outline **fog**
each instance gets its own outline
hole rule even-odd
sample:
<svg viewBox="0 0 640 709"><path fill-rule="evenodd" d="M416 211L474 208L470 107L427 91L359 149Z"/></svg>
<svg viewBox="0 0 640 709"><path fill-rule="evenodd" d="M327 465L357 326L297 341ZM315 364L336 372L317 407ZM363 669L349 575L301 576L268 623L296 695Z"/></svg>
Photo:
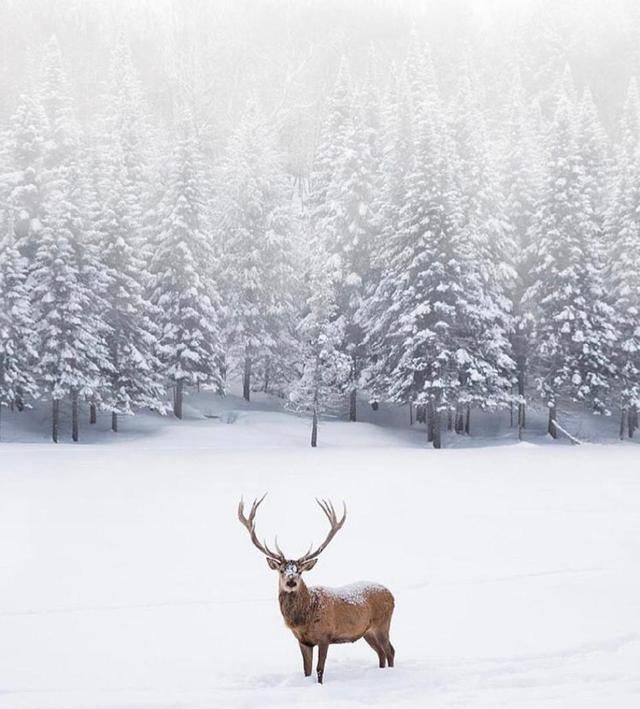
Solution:
<svg viewBox="0 0 640 709"><path fill-rule="evenodd" d="M50 405L53 440L59 439L59 417L70 407L74 441L84 406L92 423L100 411L111 415L114 432L120 415L147 409L183 417L182 398L203 387L223 394L238 386L248 401L257 390L280 398L284 407L313 416L312 445L317 444L317 419L324 414L358 420L361 406L408 405L438 448L441 428L469 435L471 411L510 412L511 425L525 430L529 405L548 413L548 432L555 437L563 413L620 415L620 434L635 432L640 391L639 125L640 11L636 2L509 0L439 2L347 0L98 1L4 0L0 4L0 216L2 220L0 344L0 404L15 412Z"/></svg>

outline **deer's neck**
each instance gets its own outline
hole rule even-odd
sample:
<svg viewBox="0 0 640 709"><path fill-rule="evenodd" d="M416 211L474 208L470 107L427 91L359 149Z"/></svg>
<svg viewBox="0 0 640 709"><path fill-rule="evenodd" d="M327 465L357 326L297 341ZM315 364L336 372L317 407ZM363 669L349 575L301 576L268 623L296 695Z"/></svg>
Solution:
<svg viewBox="0 0 640 709"><path fill-rule="evenodd" d="M297 590L291 593L280 591L279 596L280 608L287 627L293 628L306 625L311 615L313 608L313 597L302 580Z"/></svg>

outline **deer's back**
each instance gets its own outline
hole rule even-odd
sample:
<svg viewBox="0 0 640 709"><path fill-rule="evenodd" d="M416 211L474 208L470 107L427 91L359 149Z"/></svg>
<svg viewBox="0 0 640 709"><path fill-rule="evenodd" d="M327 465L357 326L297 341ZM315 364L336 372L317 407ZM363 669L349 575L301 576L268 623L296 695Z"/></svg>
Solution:
<svg viewBox="0 0 640 709"><path fill-rule="evenodd" d="M388 589L380 584L365 582L360 582L346 586L334 588L317 586L309 589L316 599L323 618L323 628L330 643L352 642L360 638L369 631L388 626L394 607L394 597Z"/></svg>

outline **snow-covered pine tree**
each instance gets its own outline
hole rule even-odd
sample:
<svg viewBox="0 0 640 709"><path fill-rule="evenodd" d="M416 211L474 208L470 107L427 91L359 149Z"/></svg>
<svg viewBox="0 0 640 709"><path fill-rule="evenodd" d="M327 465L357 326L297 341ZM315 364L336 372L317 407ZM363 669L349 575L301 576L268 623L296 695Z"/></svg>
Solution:
<svg viewBox="0 0 640 709"><path fill-rule="evenodd" d="M450 122L455 147L449 156L455 167L462 207L463 229L472 251L476 270L481 279L486 321L486 331L477 330L475 347L486 365L490 363L494 373L489 379L475 376L472 372L460 374L466 382L457 405L456 431L468 430L470 407L490 408L511 405L510 382L513 375L510 336L513 325L512 304L508 296L517 278L514 261L515 247L512 231L505 215L504 196L501 191L495 156L498 152L490 143L483 112L480 107L480 98L473 89L468 69L462 75ZM465 407L466 413L464 424L462 418Z"/></svg>
<svg viewBox="0 0 640 709"><path fill-rule="evenodd" d="M620 138L619 145L618 162L626 161L635 159L640 138L640 93L638 86L637 79L633 77L628 86L622 114L620 121Z"/></svg>
<svg viewBox="0 0 640 709"><path fill-rule="evenodd" d="M637 424L637 412L640 407L640 167L640 154L635 159L623 161L619 168L615 193L607 214L605 225L606 242L608 247L606 268L608 292L613 306L618 339L614 356L618 379L616 391L621 410L621 438L624 434L625 426L632 437Z"/></svg>
<svg viewBox="0 0 640 709"><path fill-rule="evenodd" d="M462 201L451 158L452 146L441 113L424 109L416 126L416 155L406 181L407 189L397 231L390 235L381 258L385 264L382 279L369 305L369 327L367 341L374 354L370 377L386 390L388 399L400 403L414 402L430 409L429 435L435 447L441 447L440 413L454 409L465 392L483 388L488 402L491 393L509 387L500 374L505 343L504 333L496 330L495 308L484 295L484 282L474 260L473 244L464 232Z"/></svg>
<svg viewBox="0 0 640 709"><path fill-rule="evenodd" d="M151 269L154 284L152 302L158 310L160 327L159 354L166 375L174 388L174 414L181 419L184 389L190 385L203 386L221 392L223 388L223 369L224 351L221 328L221 303L217 285L212 276L216 269L211 227L203 184L207 183L204 163L191 116L186 111L177 128L178 139L171 159L170 176L160 210L162 217L159 230L155 241Z"/></svg>
<svg viewBox="0 0 640 709"><path fill-rule="evenodd" d="M157 323L159 314L145 297L145 265L139 254L141 224L139 220L137 184L129 176L121 145L113 143L108 158L108 164L102 163L105 186L99 203L93 211L93 240L98 245L104 270L100 292L94 291L104 302L102 317L109 330L107 341L108 357L106 376L107 389L99 402L102 407L111 411L112 431L118 431L118 414L131 414L135 408L147 408L164 411L165 387L161 364L157 357L159 330Z"/></svg>
<svg viewBox="0 0 640 709"><path fill-rule="evenodd" d="M513 328L511 339L513 355L516 365L518 414L517 419L519 429L526 427L526 401L528 360L532 342L532 314L522 301L525 292L530 285L531 253L529 238L541 187L542 173L542 153L535 114L535 107L526 97L519 70L514 73L511 89L511 101L502 176L505 195L505 214L510 226L514 247L513 263L516 276L509 290L514 309Z"/></svg>
<svg viewBox="0 0 640 709"><path fill-rule="evenodd" d="M612 170L608 142L597 111L590 88L586 87L577 108L577 146L583 166L583 191L588 203L590 218L596 231L597 244L601 257L605 247L602 243L604 214L609 201L608 189Z"/></svg>
<svg viewBox="0 0 640 709"><path fill-rule="evenodd" d="M97 136L98 148L107 162L113 148L120 157L129 193L126 207L128 216L133 226L130 236L130 243L141 257L146 249L143 226L151 191L150 177L153 147L155 133L144 98L141 83L131 55L130 47L124 36L119 36L112 55L109 80L106 94L103 98L104 111L101 117L101 135ZM150 219L152 228L156 214L152 214Z"/></svg>
<svg viewBox="0 0 640 709"><path fill-rule="evenodd" d="M533 257L532 282L524 298L536 316L535 335L537 346L535 368L539 391L549 408L549 434L557 436L555 423L557 403L562 396L587 403L597 412L608 412L611 386L615 367L612 357L612 349L615 339L612 310L606 301L597 255L597 231L584 190L584 166L578 145L573 107L566 95L561 94L551 130L548 152L548 168L531 235Z"/></svg>
<svg viewBox="0 0 640 709"><path fill-rule="evenodd" d="M18 401L21 407L25 401L36 394L36 385L33 373L33 369L37 354L35 348L35 327L31 314L29 299L25 283L26 262L19 252L15 242L13 225L10 219L6 220L0 219L3 236L0 242L0 413L3 406L12 406Z"/></svg>
<svg viewBox="0 0 640 709"><path fill-rule="evenodd" d="M345 320L343 351L352 359L349 414L351 422L357 419L356 402L357 386L360 370L365 358L364 339L360 314L372 273L371 262L377 226L377 218L373 211L375 193L378 182L379 163L372 151L371 129L365 121L365 113L371 114L371 103L366 113L363 109L363 95L358 95L349 108L345 106L348 90L348 72L343 61L334 96L316 157L319 167L313 171L311 185L311 218L312 230L319 248L326 253L327 267L334 281L338 310ZM349 110L345 117L345 107Z"/></svg>
<svg viewBox="0 0 640 709"><path fill-rule="evenodd" d="M89 273L98 274L94 268L89 268L86 262L83 240L84 236L82 216L75 200L78 196L79 188L71 168L64 171L58 170L56 191L49 194L47 202L47 219L40 236L38 248L27 283L31 294L38 338L38 377L52 402L52 440L58 443L60 401L66 397L72 397L72 438L78 441L78 403L81 398L92 400L103 387L104 363L108 357L105 342L107 333L96 305L92 289L87 286Z"/></svg>
<svg viewBox="0 0 640 709"><path fill-rule="evenodd" d="M221 236L222 262L229 317L225 325L233 356L243 365L243 397L249 401L256 367L280 367L289 359L294 342L292 337L296 307L294 300L296 289L296 254L294 246L295 227L291 199L292 185L284 171L282 159L272 127L265 118L257 101L252 99L230 139L225 159L220 171L222 218L218 226Z"/></svg>
<svg viewBox="0 0 640 709"><path fill-rule="evenodd" d="M92 294L94 285L103 275L103 269L91 242L85 218L84 182L79 155L79 129L74 117L73 103L58 44L54 37L45 48L43 76L39 93L47 118L47 124L42 181L44 197L44 224L38 236L38 245L27 281L31 295L38 338L39 357L38 374L52 401L52 437L56 443L58 438L60 400L68 395L71 399L72 439L77 442L79 434L78 413L80 399L92 400L103 385L102 375L106 358L105 338L108 330L102 319L102 302Z"/></svg>
<svg viewBox="0 0 640 709"><path fill-rule="evenodd" d="M375 197L374 212L378 218L371 258L372 280L369 284L367 295L358 317L366 336L365 341L367 360L361 375L361 385L368 393L372 403L385 399L387 386L382 375L384 354L384 349L372 347L373 339L368 336L371 315L383 304L376 302L376 292L387 265L387 244L398 229L407 188L406 181L412 165L414 150L411 120L410 97L405 74L394 75L391 89L384 98L381 113L381 151L380 184Z"/></svg>
<svg viewBox="0 0 640 709"><path fill-rule="evenodd" d="M90 420L95 423L95 408L99 404L111 412L112 431L118 431L118 414L129 414L136 408L144 407L164 411L164 377L157 353L159 331L156 312L146 297L150 279L143 251L143 220L145 199L149 191L147 177L148 139L143 100L127 44L120 38L113 56L109 89L104 100L105 112L95 124L91 148L87 152L90 175L87 186L88 215L92 226L92 239L100 254L104 268L101 293L98 280L93 293L104 301L103 319L109 328L108 348L109 358L105 375L106 389L101 398L92 402Z"/></svg>
<svg viewBox="0 0 640 709"><path fill-rule="evenodd" d="M45 147L44 141L47 130L47 118L36 94L20 96L17 109L7 133L6 146L6 167L9 176L7 200L11 206L13 225L18 248L27 259L27 267L33 258L37 249L38 235L44 221L44 209L43 178Z"/></svg>
<svg viewBox="0 0 640 709"><path fill-rule="evenodd" d="M312 415L311 446L317 447L319 420L323 414L336 412L339 408L351 373L351 358L342 351L344 320L338 313L335 297L334 283L326 268L325 254L316 246L309 261L307 285L307 311L298 327L301 357L301 370L299 378L291 386L289 394L289 407L295 411Z"/></svg>

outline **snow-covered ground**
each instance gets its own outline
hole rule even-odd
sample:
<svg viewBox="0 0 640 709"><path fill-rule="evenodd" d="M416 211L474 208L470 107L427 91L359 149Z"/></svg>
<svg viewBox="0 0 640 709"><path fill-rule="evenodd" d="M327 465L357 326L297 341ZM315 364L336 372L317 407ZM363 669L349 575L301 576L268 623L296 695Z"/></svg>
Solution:
<svg viewBox="0 0 640 709"><path fill-rule="evenodd" d="M5 709L199 709L409 707L491 709L502 706L532 709L636 709L640 704L640 449L633 443L585 446L517 444L432 451L419 431L337 422L322 425L319 450L308 449L308 421L264 407L241 408L202 397L183 423L141 417L124 421L119 445L103 445L110 435L82 432L86 445L47 444L43 435L21 431L5 416L3 436L42 442L0 444L0 708ZM324 686L303 677L297 643L282 622L277 603L276 576L251 544L235 516L239 496L251 497L270 491L258 515L258 531L295 556L324 536L326 522L312 500L315 495L348 501L349 519L306 580L332 586L359 580L381 581L396 594L397 608L391 629L398 667L379 671L374 653L362 642L330 647ZM221 418L197 418L200 412Z"/></svg>

